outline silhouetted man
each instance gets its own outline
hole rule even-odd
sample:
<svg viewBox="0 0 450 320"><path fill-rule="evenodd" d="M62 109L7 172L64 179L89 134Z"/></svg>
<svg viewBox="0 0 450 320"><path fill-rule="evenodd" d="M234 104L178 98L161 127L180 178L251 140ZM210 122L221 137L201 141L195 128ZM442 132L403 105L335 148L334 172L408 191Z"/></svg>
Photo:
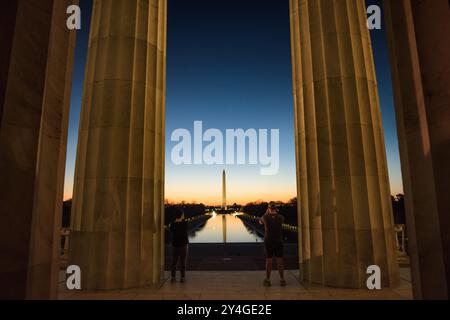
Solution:
<svg viewBox="0 0 450 320"><path fill-rule="evenodd" d="M172 233L172 250L173 252L171 276L172 276L171 281L172 283L176 282L176 272L178 261L180 261L180 267L181 277L180 282L185 283L186 262L187 258L189 240L188 239L188 222L184 218L184 213L181 209L177 209L175 214L176 220L170 225L170 229Z"/></svg>
<svg viewBox="0 0 450 320"><path fill-rule="evenodd" d="M282 228L284 221L284 217L278 213L274 203L271 202L265 214L261 219L261 223L264 224L265 230L265 238L266 260L266 278L264 281L264 286L270 286L271 284L272 261L274 256L277 258L277 264L280 276L280 282L281 286L286 286L286 282L284 278L284 260Z"/></svg>

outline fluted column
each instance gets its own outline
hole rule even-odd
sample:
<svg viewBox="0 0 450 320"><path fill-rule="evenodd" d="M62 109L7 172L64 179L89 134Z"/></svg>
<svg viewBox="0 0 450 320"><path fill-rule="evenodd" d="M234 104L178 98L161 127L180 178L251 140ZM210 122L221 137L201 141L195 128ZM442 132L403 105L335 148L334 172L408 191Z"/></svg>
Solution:
<svg viewBox="0 0 450 320"><path fill-rule="evenodd" d="M405 194L406 218L408 230L408 247L410 256L414 298L419 299L448 299L450 295L450 200L448 196L450 185L450 108L449 104L450 88L450 61L447 56L450 49L450 38L445 35L450 33L450 12L448 0L436 0L415 1L407 0L385 0L386 26L389 41L399 143Z"/></svg>
<svg viewBox="0 0 450 320"><path fill-rule="evenodd" d="M366 24L366 14L364 0L290 0L297 158L300 240L300 264L301 278L306 281L331 286L358 288L366 286L368 265L378 265L381 269L382 283L384 287L395 284L398 279L398 272L386 156L379 102L369 31Z"/></svg>
<svg viewBox="0 0 450 320"><path fill-rule="evenodd" d="M146 286L158 283L163 276L164 237L163 233L164 165L166 26L167 0L95 0L93 10L78 147L72 219L73 234L70 251L70 263L82 267L82 289L117 289Z"/></svg>
<svg viewBox="0 0 450 320"><path fill-rule="evenodd" d="M69 31L66 26L66 9L70 5L79 3L74 0L12 0L0 2L0 17L2 34L0 38L0 181L0 295L0 299L57 299L60 246L61 219L66 151L72 72L75 43L75 31Z"/></svg>

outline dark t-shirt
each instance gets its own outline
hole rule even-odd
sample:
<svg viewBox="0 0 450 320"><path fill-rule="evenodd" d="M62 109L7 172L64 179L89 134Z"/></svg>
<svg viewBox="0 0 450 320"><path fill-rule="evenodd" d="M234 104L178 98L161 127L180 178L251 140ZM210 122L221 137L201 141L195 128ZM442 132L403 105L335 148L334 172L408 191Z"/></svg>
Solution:
<svg viewBox="0 0 450 320"><path fill-rule="evenodd" d="M276 242L281 242L283 241L282 230L282 225L284 222L284 218L282 215L278 214L270 214L266 213L262 218L265 228L265 241Z"/></svg>
<svg viewBox="0 0 450 320"><path fill-rule="evenodd" d="M170 229L172 233L172 245L175 247L183 247L189 244L188 235L188 224L185 220L180 222L174 222L170 225Z"/></svg>

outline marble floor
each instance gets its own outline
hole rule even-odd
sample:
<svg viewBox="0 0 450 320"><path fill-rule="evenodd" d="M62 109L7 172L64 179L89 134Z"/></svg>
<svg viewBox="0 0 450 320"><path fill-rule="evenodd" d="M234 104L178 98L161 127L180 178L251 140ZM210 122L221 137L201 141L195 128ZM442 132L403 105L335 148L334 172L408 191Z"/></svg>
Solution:
<svg viewBox="0 0 450 320"><path fill-rule="evenodd" d="M177 283L172 284L168 279L158 288L141 289L101 292L71 292L63 289L64 285L64 273L61 277L59 299L64 300L193 300L343 300L407 300L412 299L411 276L408 268L401 268L401 284L395 288L376 291L327 288L319 286L305 286L300 283L297 277L298 271L286 271L287 287L280 287L276 272L272 278L272 286L267 288L261 285L264 278L264 272L260 271L197 271L188 273L188 280L185 284Z"/></svg>

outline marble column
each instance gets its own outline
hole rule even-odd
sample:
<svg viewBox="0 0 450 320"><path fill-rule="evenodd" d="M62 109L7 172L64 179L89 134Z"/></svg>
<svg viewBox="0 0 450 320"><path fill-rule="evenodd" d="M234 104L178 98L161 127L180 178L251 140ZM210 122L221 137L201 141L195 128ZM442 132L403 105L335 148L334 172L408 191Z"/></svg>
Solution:
<svg viewBox="0 0 450 320"><path fill-rule="evenodd" d="M166 25L167 0L94 0L79 134L72 217L72 234L69 257L70 264L80 266L82 274L82 289L119 289L148 286L159 283L163 276L164 238L163 228L165 103Z"/></svg>
<svg viewBox="0 0 450 320"><path fill-rule="evenodd" d="M399 278L395 244L386 155L373 57L364 1L356 0L290 0L292 50L297 158L297 180L298 186L300 245L299 251L301 279L306 282L339 287L366 288L367 268L372 265L378 265L381 269L382 287L395 285Z"/></svg>
<svg viewBox="0 0 450 320"><path fill-rule="evenodd" d="M13 0L0 2L0 27L2 31L0 42L0 173L1 180L0 189L0 299L48 299L57 297L61 219L69 108L75 39L75 34L66 28L66 7L78 1L68 0L55 1L51 0Z"/></svg>
<svg viewBox="0 0 450 320"><path fill-rule="evenodd" d="M421 1L399 0L385 0L386 23L390 49L400 151L405 193L405 200L414 297L418 299L448 299L450 295L450 170L450 62L449 56L450 41L450 6L447 0L429 0Z"/></svg>

